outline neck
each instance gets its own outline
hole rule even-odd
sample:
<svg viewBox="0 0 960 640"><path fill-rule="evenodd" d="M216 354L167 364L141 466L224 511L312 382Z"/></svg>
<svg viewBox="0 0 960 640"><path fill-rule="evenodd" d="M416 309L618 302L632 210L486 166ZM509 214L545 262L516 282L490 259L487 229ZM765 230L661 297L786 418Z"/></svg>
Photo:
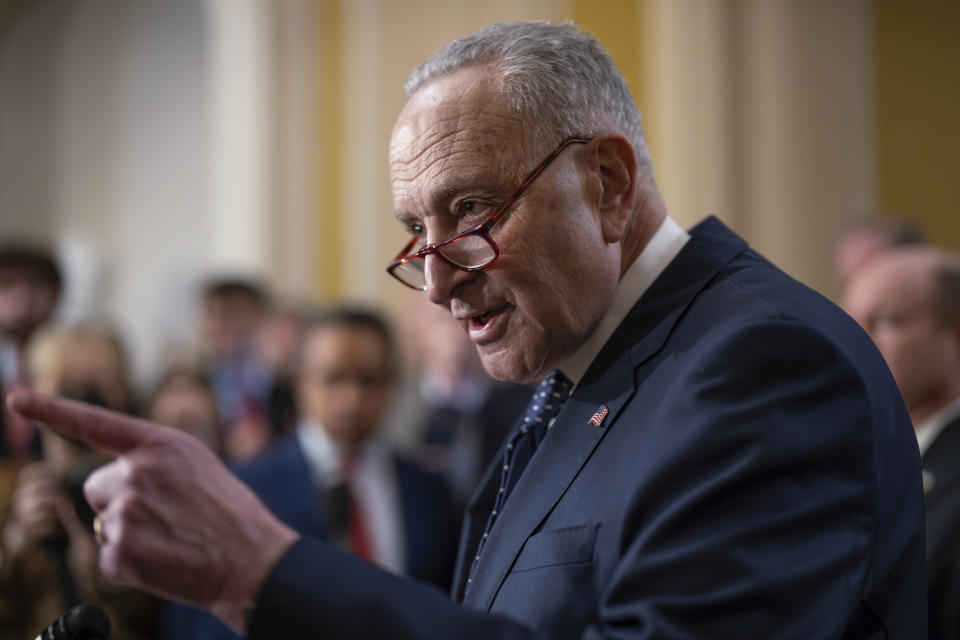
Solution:
<svg viewBox="0 0 960 640"><path fill-rule="evenodd" d="M960 377L958 377L955 383L945 387L934 397L910 407L909 408L909 414L915 430L920 430L926 421L946 407L960 396Z"/></svg>
<svg viewBox="0 0 960 640"><path fill-rule="evenodd" d="M915 430L916 431L920 431L925 422L938 411L940 407L930 404L926 404L909 410L910 418Z"/></svg>
<svg viewBox="0 0 960 640"><path fill-rule="evenodd" d="M648 186L642 189L637 205L629 222L622 241L621 262L621 277L640 254L660 227L666 217L666 209L661 196L655 188Z"/></svg>

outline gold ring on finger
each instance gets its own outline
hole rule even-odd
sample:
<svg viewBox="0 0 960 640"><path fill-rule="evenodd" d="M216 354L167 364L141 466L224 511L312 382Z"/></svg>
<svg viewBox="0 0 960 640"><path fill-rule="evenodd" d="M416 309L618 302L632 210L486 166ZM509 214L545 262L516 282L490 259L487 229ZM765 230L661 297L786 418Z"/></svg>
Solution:
<svg viewBox="0 0 960 640"><path fill-rule="evenodd" d="M98 545L102 545L105 541L103 534L103 530L101 516L98 512L93 519L92 527L95 539Z"/></svg>

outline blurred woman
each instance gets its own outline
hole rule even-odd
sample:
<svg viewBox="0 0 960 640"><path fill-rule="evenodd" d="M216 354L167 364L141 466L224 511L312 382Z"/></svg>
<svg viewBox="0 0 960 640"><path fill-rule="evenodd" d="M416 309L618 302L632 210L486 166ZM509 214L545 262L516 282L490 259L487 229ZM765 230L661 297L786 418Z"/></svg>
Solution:
<svg viewBox="0 0 960 640"><path fill-rule="evenodd" d="M0 638L31 638L71 606L83 601L97 603L108 612L114 631L111 637L116 640L140 640L154 637L157 603L154 599L106 580L98 570L98 548L92 530L94 515L83 497L82 486L89 473L107 459L83 445L42 429L42 458L25 463L12 463L0 471L0 515L3 519L0 554ZM30 385L42 392L76 399L125 412L132 406L126 354L118 338L106 327L93 325L51 327L36 336L28 349L26 363Z"/></svg>

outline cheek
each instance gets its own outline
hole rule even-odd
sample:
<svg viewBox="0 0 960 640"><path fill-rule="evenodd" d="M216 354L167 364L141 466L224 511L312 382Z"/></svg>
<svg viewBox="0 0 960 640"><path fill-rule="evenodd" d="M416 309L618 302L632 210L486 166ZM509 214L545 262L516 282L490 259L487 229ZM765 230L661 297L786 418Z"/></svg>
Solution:
<svg viewBox="0 0 960 640"><path fill-rule="evenodd" d="M898 381L904 383L909 382L909 378L919 379L938 367L943 355L943 345L936 337L922 331L905 329L903 330L892 330L878 334L876 340L877 345Z"/></svg>
<svg viewBox="0 0 960 640"><path fill-rule="evenodd" d="M377 420L382 412L386 402L387 395L386 391L379 389L374 390L368 389L361 396L361 402L357 409L370 420Z"/></svg>
<svg viewBox="0 0 960 640"><path fill-rule="evenodd" d="M572 333L580 333L597 319L619 278L619 264L611 249L603 243L597 226L588 224L568 224L566 229L558 228L544 231L515 244L515 252L503 254L501 284L513 294L517 306L528 321L539 327L560 332L560 338Z"/></svg>
<svg viewBox="0 0 960 640"><path fill-rule="evenodd" d="M326 386L315 382L304 386L301 393L304 410L314 416L321 415L330 409L328 408L336 402L336 396L328 392Z"/></svg>

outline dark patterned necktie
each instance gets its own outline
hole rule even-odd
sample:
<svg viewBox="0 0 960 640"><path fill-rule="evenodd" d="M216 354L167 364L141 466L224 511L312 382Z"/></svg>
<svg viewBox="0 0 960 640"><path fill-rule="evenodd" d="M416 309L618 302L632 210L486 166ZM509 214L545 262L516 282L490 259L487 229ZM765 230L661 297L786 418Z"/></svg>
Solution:
<svg viewBox="0 0 960 640"><path fill-rule="evenodd" d="M550 423L558 414L573 386L573 382L559 370L555 370L539 384L530 401L519 424L511 435L504 452L500 486L484 531L478 543L477 551L473 560L467 582L468 589L490 532L509 495L532 458L537 447L546 435Z"/></svg>

